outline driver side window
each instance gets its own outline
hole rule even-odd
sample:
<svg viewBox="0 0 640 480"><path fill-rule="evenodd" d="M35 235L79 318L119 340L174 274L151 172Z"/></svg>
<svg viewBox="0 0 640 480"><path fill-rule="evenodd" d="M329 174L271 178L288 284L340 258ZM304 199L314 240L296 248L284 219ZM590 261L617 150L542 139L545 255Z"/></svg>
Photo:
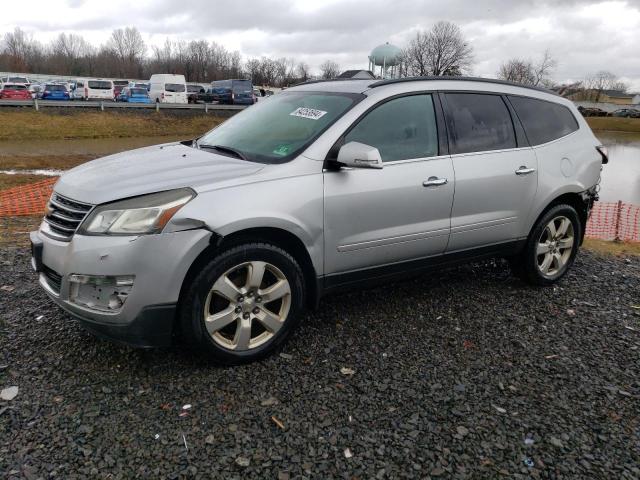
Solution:
<svg viewBox="0 0 640 480"><path fill-rule="evenodd" d="M353 141L363 143L377 148L384 162L400 160L430 157L438 155L438 140L435 113L432 96L427 94L421 94L396 98L385 102L368 113L344 138L344 144Z"/></svg>

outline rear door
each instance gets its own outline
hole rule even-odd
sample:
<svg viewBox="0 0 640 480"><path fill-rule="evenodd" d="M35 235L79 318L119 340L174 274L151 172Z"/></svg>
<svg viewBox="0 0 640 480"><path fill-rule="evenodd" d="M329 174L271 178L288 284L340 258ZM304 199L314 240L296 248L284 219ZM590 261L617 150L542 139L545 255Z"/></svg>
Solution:
<svg viewBox="0 0 640 480"><path fill-rule="evenodd" d="M444 253L449 235L450 217L454 187L454 175L450 157L440 149L433 96L429 94L415 94L387 100L369 111L343 137L344 144L353 141L375 146L380 151L385 167L381 169L343 169L326 171L324 175L325 199L325 273L329 275L438 255Z"/></svg>
<svg viewBox="0 0 640 480"><path fill-rule="evenodd" d="M538 178L537 160L533 149L529 147L521 127L505 98L499 94L485 93L449 92L442 95L449 135L450 151L456 178L456 185L451 220L451 233L448 252L512 241L525 235L528 214L536 194Z"/></svg>

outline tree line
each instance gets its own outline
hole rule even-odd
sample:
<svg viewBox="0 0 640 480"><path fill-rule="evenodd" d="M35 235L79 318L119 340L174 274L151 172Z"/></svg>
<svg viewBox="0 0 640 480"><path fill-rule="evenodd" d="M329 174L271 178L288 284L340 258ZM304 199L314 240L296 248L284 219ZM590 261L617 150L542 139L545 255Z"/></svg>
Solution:
<svg viewBox="0 0 640 480"><path fill-rule="evenodd" d="M183 74L189 82L209 82L220 79L250 77L255 85L286 86L314 78L308 63L291 58L251 58L244 60L238 51L230 51L220 44L203 40L175 41L168 38L163 45L148 47L136 27L115 29L104 44L96 47L79 35L62 33L48 44L43 44L19 28L4 34L0 42L0 71L8 71L84 77L115 77L145 79L155 72ZM440 20L428 30L418 30L403 48L397 68L400 77L456 75L470 74L473 66L473 48L457 24ZM497 78L526 85L555 87L552 76L558 62L547 49L539 59L523 58L512 58L503 62L496 73ZM597 101L602 91L611 89L625 91L629 87L615 75L606 71L600 71L576 83L572 87ZM327 60L320 65L319 79L335 79L341 72L341 66L333 60Z"/></svg>
<svg viewBox="0 0 640 480"><path fill-rule="evenodd" d="M307 80L311 77L309 64L289 58L263 58L243 60L238 51L229 51L222 45L204 40L178 41L167 39L163 45L148 47L139 31L134 27L113 30L107 42L96 48L80 35L63 33L47 44L43 44L19 28L4 34L0 42L0 71L4 71L85 77L112 77L145 79L155 72L183 74L189 82L210 82L218 79L251 77L256 85L284 86Z"/></svg>

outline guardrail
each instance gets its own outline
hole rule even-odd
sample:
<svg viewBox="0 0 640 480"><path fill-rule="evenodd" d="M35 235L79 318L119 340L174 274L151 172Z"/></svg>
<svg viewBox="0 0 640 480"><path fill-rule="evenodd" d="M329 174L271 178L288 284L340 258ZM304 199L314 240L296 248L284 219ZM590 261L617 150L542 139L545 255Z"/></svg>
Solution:
<svg viewBox="0 0 640 480"><path fill-rule="evenodd" d="M201 110L206 113L211 112L233 112L245 109L245 105L225 105L209 103L185 104L157 103L148 103L150 104L106 101L67 101L45 100L33 99L35 100L0 100L0 107L32 107L37 111L42 108L57 107L98 109L102 111L109 109L154 109L158 111L163 110Z"/></svg>

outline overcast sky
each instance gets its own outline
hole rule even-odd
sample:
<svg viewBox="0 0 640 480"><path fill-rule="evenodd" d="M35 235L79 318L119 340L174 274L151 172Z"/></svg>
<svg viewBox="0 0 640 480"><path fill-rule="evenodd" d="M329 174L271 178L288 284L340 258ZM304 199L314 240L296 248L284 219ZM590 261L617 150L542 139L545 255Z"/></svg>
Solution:
<svg viewBox="0 0 640 480"><path fill-rule="evenodd" d="M579 79L598 70L610 70L631 84L633 90L640 90L640 0L607 1L569 0L251 0L31 0L22 7L14 3L11 8L4 8L0 17L0 34L19 26L44 43L64 31L82 35L96 45L104 42L115 28L137 26L148 45L161 44L168 37L187 40L204 38L218 42L230 50L239 50L244 57L285 56L303 60L315 68L326 59L334 59L344 68L367 68L367 54L377 45L388 41L402 47L417 30L430 28L438 19L458 23L474 50L473 74L481 76L494 76L501 62L511 57L538 58L547 47L559 63L552 77L559 82Z"/></svg>

